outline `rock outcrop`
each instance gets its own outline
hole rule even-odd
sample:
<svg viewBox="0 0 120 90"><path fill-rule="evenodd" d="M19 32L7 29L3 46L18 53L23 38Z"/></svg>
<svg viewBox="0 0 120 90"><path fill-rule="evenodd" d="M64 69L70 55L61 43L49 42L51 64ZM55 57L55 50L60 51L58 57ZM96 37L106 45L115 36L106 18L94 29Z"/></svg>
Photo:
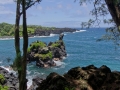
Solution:
<svg viewBox="0 0 120 90"><path fill-rule="evenodd" d="M8 71L1 67L0 68L0 75L3 75L4 76L4 80L3 78L2 82L0 78L0 85L5 86L6 86L10 89L8 90L19 90L19 83L18 79L13 73L9 73ZM5 90L6 90L6 89L5 88Z"/></svg>
<svg viewBox="0 0 120 90"><path fill-rule="evenodd" d="M63 40L62 40L64 35L62 34L61 34L58 41L54 42L51 42L47 45L46 43L39 41L33 42L28 49L28 62L36 61L36 65L40 67L51 67L56 65L57 64L53 61L56 60L62 60L64 56L65 58L67 55L65 50L65 46Z"/></svg>
<svg viewBox="0 0 120 90"><path fill-rule="evenodd" d="M56 73L52 73L48 76L47 77L47 78L38 84L37 84L38 86L36 90L120 90L120 72L116 71L114 71L112 72L108 67L104 65L99 68L98 68L93 65L88 65L90 66L79 68L81 67L76 67L71 69L65 74L63 76L59 75Z"/></svg>
<svg viewBox="0 0 120 90"><path fill-rule="evenodd" d="M68 28L55 28L55 30L42 30L38 29L34 31L36 32L32 35L30 36L50 36L50 34L60 34L66 32L71 32L71 33L76 31L76 29Z"/></svg>

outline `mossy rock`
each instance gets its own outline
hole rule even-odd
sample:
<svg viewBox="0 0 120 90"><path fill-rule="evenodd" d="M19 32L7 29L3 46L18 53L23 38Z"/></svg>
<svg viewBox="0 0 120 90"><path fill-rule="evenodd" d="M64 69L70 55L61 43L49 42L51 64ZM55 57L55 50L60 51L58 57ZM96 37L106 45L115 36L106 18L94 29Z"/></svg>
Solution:
<svg viewBox="0 0 120 90"><path fill-rule="evenodd" d="M48 46L43 42L39 41L35 41L37 42L33 42L30 46L31 47L28 47L27 51L29 54L31 50L41 48Z"/></svg>
<svg viewBox="0 0 120 90"><path fill-rule="evenodd" d="M52 59L53 57L53 55L51 51L50 51L46 54L37 54L39 53L35 54L35 56L33 57L41 59L42 60L49 59L47 58Z"/></svg>
<svg viewBox="0 0 120 90"><path fill-rule="evenodd" d="M51 47L60 47L61 45L65 45L64 44L63 40L59 40L51 44Z"/></svg>

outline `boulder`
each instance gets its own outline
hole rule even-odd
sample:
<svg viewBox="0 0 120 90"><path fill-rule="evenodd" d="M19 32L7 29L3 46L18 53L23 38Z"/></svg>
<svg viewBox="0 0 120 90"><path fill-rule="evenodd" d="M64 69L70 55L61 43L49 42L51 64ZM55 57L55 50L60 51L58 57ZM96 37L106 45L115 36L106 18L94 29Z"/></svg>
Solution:
<svg viewBox="0 0 120 90"><path fill-rule="evenodd" d="M69 87L68 88L70 87L70 83L65 79L67 78L64 78L64 77L57 74L58 73L53 72L52 74L51 72L49 76L47 76L46 80L44 80L40 83L38 88L35 90L65 90L65 87Z"/></svg>
<svg viewBox="0 0 120 90"><path fill-rule="evenodd" d="M1 67L0 68L0 75L3 75L4 77L4 78L3 82L0 82L0 84L4 86L8 86L9 90L18 90L19 86L19 82L17 77L12 73L10 73L5 69ZM9 67L8 66L8 68L9 68ZM0 81L1 81L1 80L0 79Z"/></svg>
<svg viewBox="0 0 120 90"><path fill-rule="evenodd" d="M54 72L47 76L47 78L40 83L37 89L38 90L48 90L46 89L51 90L72 90L70 89L77 90L120 90L120 72L116 71L111 72L110 68L105 65L104 65L99 68L98 68L93 65L90 65L88 66L80 68L82 67L76 67L71 69L66 73L62 76L57 74L58 73L54 73Z"/></svg>

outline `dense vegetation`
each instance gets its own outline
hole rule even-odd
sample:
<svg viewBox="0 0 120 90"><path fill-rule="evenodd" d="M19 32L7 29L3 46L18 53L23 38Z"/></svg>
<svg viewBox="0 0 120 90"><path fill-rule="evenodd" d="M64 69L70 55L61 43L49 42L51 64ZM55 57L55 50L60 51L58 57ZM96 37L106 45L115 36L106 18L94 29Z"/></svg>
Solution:
<svg viewBox="0 0 120 90"><path fill-rule="evenodd" d="M4 86L2 85L5 81L5 77L1 74L0 75L0 90L8 90L8 86Z"/></svg>
<svg viewBox="0 0 120 90"><path fill-rule="evenodd" d="M0 23L0 36L14 36L14 29L15 25L14 24L10 24L3 22L4 23ZM55 30L55 27L44 27L40 25L28 25L27 28L28 35L33 34L34 33L36 29L45 30ZM20 25L19 32L20 36L22 36L22 32L23 30L22 25Z"/></svg>

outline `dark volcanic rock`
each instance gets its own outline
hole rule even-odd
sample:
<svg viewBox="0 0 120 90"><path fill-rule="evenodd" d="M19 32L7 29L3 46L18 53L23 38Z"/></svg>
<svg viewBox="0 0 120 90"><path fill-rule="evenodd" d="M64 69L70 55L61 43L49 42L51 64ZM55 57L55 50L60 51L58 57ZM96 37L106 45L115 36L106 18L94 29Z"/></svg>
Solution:
<svg viewBox="0 0 120 90"><path fill-rule="evenodd" d="M8 86L9 88L9 90L20 90L18 89L19 87L19 83L18 79L13 73L9 73L8 71L1 67L0 68L0 74L2 74L5 78L4 82L1 83L0 81L1 86L2 85Z"/></svg>
<svg viewBox="0 0 120 90"><path fill-rule="evenodd" d="M67 28L57 28L54 30L38 30L40 29L36 30L35 31L34 35L37 36L49 36L51 34L60 34L66 32L75 32L76 30L77 29Z"/></svg>
<svg viewBox="0 0 120 90"><path fill-rule="evenodd" d="M47 46L46 43L40 41L36 41L32 43L31 44L29 48L28 49L28 53L27 58L28 62L35 61L36 61L36 65L40 67L49 67L56 66L56 62L55 64L54 60L60 60L64 59L62 58L67 56L65 48L65 45L62 39L63 39L64 34L60 34L59 40L55 42L50 42Z"/></svg>
<svg viewBox="0 0 120 90"><path fill-rule="evenodd" d="M71 87L69 86L70 84L66 79L65 77L64 79L64 77L57 74L57 73L54 72L50 74L46 79L47 80L43 80L42 83L40 83L38 88L35 90L65 90L65 87Z"/></svg>
<svg viewBox="0 0 120 90"><path fill-rule="evenodd" d="M73 87L73 90L120 90L120 72L117 71L111 72L110 68L104 65L99 68L98 68L93 65L88 65L90 66L79 68L81 67L76 67L71 69L65 74L62 76L61 76L56 73L52 73L44 80L40 83L37 89L38 90L65 90L65 88L67 88L71 90Z"/></svg>

